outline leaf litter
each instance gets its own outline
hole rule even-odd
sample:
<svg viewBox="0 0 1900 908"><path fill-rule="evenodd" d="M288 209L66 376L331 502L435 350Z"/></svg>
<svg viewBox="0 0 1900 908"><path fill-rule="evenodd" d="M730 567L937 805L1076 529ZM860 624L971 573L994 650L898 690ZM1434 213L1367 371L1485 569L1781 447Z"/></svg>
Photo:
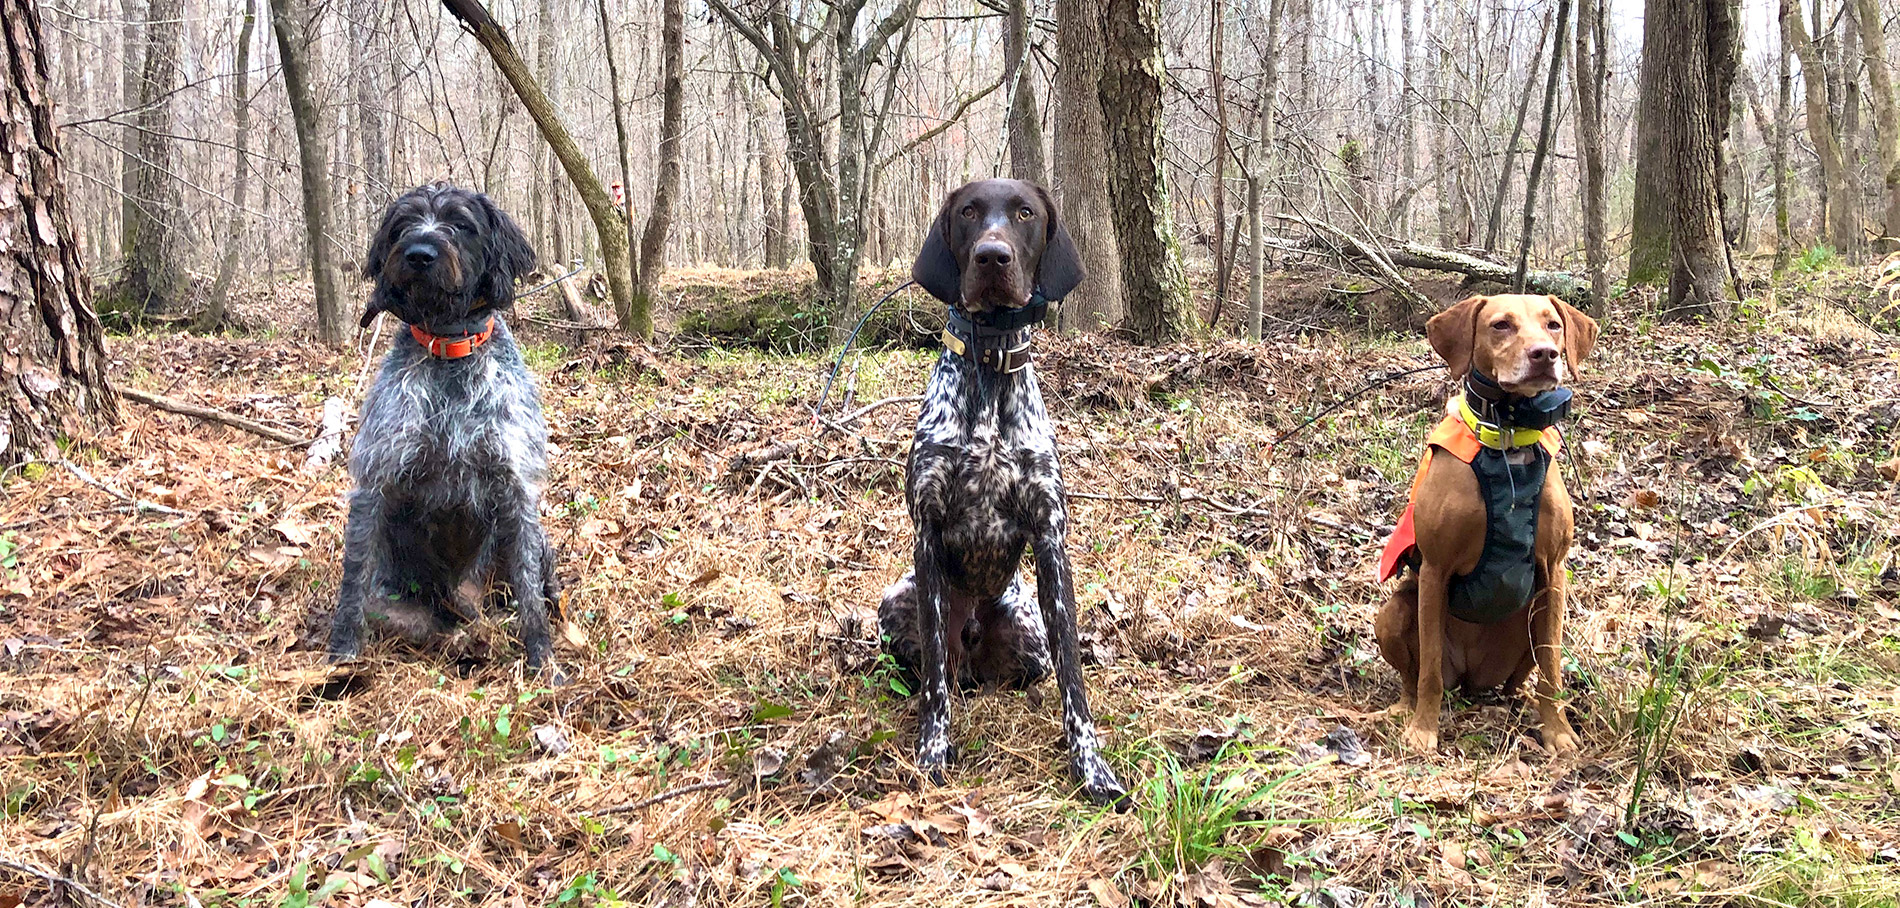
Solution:
<svg viewBox="0 0 1900 908"><path fill-rule="evenodd" d="M1040 692L962 697L956 715L960 760L946 786L916 790L908 761L914 710L877 654L875 602L908 560L902 464L930 354L871 350L846 360L851 396L814 427L809 409L830 362L814 357L658 350L611 342L569 350L530 336L556 448L544 512L566 587L562 689L523 679L507 615L487 615L439 647L381 643L364 663L331 669L320 654L338 574L344 473L303 474L300 454L225 428L140 408L69 454L102 484L177 512L142 511L64 470L33 464L7 477L0 518L9 563L0 605L0 856L68 874L143 905L279 903L298 886L338 904L762 903L775 891L789 904L1221 905L1427 902L1781 896L1787 885L1889 887L1877 869L1900 859L1900 570L1895 563L1896 355L1887 335L1846 344L1774 322L1750 327L1632 329L1634 312L1610 322L1598 360L1584 366L1564 470L1579 504L1566 680L1584 754L1552 762L1537 739L1535 712L1498 697L1453 698L1439 755L1404 754L1387 707L1398 692L1369 635L1381 594L1369 576L1447 384L1433 372L1399 379L1270 448L1279 434L1373 377L1430 360L1422 342L1311 336L1153 348L1043 336L1037 365L1060 430L1089 685L1109 753L1128 782L1158 772L1169 750L1214 774L1237 754L1303 770L1277 794L1276 814L1314 821L1247 834L1248 858L1144 875L1137 818L1092 811L1073 798L1053 699ZM362 356L305 345L154 335L112 338L113 379L315 434L325 397L358 398ZM1699 670L1640 803L1627 804L1638 755L1637 705L1672 646ZM0 899L42 900L46 881L0 868ZM1827 883L1789 867L1833 868Z"/></svg>

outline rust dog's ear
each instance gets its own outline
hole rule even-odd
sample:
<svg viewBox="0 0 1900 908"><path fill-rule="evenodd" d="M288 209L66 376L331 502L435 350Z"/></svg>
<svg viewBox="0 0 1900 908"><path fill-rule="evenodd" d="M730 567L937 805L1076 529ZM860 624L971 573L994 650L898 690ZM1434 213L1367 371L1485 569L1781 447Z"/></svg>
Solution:
<svg viewBox="0 0 1900 908"><path fill-rule="evenodd" d="M1560 319L1564 325L1564 358L1573 378L1577 373L1577 365L1592 353L1598 333L1597 323L1589 316L1553 295L1549 297L1559 313Z"/></svg>
<svg viewBox="0 0 1900 908"><path fill-rule="evenodd" d="M1432 348L1445 362L1452 377L1462 377L1470 371L1476 330L1476 320L1485 302L1485 297L1474 296L1463 300L1428 320L1426 327L1427 339Z"/></svg>
<svg viewBox="0 0 1900 908"><path fill-rule="evenodd" d="M1047 216L1048 225L1044 248L1039 267L1038 282L1045 298L1053 301L1062 299L1080 284L1086 273L1074 242L1059 217L1051 194L1044 187L1032 185Z"/></svg>
<svg viewBox="0 0 1900 908"><path fill-rule="evenodd" d="M932 224L912 268L911 278L930 294L946 304L955 305L961 297L962 278L960 265L950 245L949 233L954 209L961 195L960 190L949 195Z"/></svg>

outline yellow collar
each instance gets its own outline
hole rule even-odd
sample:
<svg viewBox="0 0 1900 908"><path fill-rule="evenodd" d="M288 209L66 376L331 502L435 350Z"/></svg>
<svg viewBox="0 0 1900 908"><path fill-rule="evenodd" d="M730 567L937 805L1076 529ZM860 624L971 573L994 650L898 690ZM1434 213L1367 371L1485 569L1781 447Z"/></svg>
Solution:
<svg viewBox="0 0 1900 908"><path fill-rule="evenodd" d="M1484 447L1500 450L1537 446L1543 435L1542 429L1514 428L1507 431L1494 424L1483 422L1472 408L1466 395L1459 392L1457 415Z"/></svg>

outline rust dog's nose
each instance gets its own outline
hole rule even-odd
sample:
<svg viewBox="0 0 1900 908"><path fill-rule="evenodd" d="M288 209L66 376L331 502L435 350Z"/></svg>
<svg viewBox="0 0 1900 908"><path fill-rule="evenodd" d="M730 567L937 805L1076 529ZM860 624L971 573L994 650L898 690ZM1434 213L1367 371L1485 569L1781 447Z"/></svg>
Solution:
<svg viewBox="0 0 1900 908"><path fill-rule="evenodd" d="M1527 356L1531 362L1540 364L1553 363L1558 359L1559 351L1556 346L1546 344L1533 346L1527 351Z"/></svg>
<svg viewBox="0 0 1900 908"><path fill-rule="evenodd" d="M1001 267L1009 265L1013 259L1013 251L1009 245L1000 241L991 240L978 243L972 251L972 260L975 265L983 267Z"/></svg>

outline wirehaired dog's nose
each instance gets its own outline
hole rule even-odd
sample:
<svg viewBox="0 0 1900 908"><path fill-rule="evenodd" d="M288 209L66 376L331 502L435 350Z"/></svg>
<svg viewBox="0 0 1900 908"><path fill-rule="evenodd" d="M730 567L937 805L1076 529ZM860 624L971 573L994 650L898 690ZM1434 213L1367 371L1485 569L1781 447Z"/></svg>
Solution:
<svg viewBox="0 0 1900 908"><path fill-rule="evenodd" d="M438 250L432 245L424 243L416 243L404 249L404 258L411 267L419 270L427 268L435 263L439 256Z"/></svg>
<svg viewBox="0 0 1900 908"><path fill-rule="evenodd" d="M985 267L993 266L1000 267L1008 266L1013 258L1011 247L1005 243L993 240L979 243L972 251L972 260L975 265Z"/></svg>

